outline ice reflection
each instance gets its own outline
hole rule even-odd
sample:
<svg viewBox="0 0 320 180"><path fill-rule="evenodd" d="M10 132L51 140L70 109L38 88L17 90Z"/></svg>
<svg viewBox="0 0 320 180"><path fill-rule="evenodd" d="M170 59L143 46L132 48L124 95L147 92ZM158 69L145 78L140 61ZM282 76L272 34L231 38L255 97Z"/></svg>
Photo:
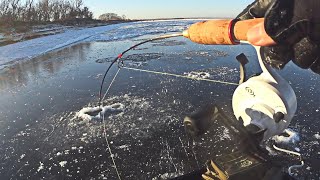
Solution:
<svg viewBox="0 0 320 180"><path fill-rule="evenodd" d="M5 68L0 71L0 90L10 89L23 86L27 86L29 83L34 81L38 76L49 75L53 76L54 74L58 72L67 65L86 61L86 52L90 49L91 43L83 43L69 47L59 50L55 52L51 52L33 59L31 60L20 62L14 65Z"/></svg>

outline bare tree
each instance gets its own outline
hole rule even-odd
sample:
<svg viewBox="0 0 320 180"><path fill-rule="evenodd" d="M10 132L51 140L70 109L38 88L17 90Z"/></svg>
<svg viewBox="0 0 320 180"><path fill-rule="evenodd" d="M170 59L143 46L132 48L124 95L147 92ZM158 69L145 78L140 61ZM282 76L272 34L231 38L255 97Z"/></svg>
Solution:
<svg viewBox="0 0 320 180"><path fill-rule="evenodd" d="M110 20L123 20L123 16L125 18L124 14L122 17L115 13L106 13L99 16L100 21L101 20L107 21Z"/></svg>
<svg viewBox="0 0 320 180"><path fill-rule="evenodd" d="M0 3L0 14L2 18L6 18L4 17L7 16L10 6L10 4L9 0L2 0Z"/></svg>
<svg viewBox="0 0 320 180"><path fill-rule="evenodd" d="M33 13L34 7L34 0L27 0L25 3L25 9L24 18L23 16L24 21L32 21L32 16L34 12Z"/></svg>
<svg viewBox="0 0 320 180"><path fill-rule="evenodd" d="M77 11L80 11L82 4L83 6L83 1L81 0L74 0L74 6Z"/></svg>
<svg viewBox="0 0 320 180"><path fill-rule="evenodd" d="M52 2L52 17L54 21L60 20L61 19L61 15L60 2L57 0L56 0Z"/></svg>
<svg viewBox="0 0 320 180"><path fill-rule="evenodd" d="M10 0L8 1L10 5L9 8L10 8L8 12L7 11L7 15L9 19L10 20L14 21L18 20L18 10L20 6L20 0Z"/></svg>
<svg viewBox="0 0 320 180"><path fill-rule="evenodd" d="M68 19L81 18L88 18L93 19L93 14L88 7L84 6L83 0L0 0L0 21L23 21L27 22L32 21L42 22L64 20Z"/></svg>

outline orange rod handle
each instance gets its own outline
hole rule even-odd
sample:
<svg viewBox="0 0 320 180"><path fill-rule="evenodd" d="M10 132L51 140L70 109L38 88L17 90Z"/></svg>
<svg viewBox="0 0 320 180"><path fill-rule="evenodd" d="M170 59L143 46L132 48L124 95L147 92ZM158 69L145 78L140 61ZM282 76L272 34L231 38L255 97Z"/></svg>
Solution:
<svg viewBox="0 0 320 180"><path fill-rule="evenodd" d="M264 21L264 18L255 18L257 19L252 19L240 21L235 21L230 19L224 20L212 20L201 22L196 23L192 25L186 30L183 32L183 36L188 38L192 41L201 44L206 44L213 45L222 44L227 45L234 44L238 44L240 40L247 41L247 32L250 28L259 23Z"/></svg>

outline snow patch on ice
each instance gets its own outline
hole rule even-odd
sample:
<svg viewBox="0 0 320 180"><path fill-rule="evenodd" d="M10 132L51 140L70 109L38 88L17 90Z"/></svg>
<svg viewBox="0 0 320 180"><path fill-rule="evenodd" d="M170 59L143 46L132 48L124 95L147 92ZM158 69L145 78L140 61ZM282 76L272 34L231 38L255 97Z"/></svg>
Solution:
<svg viewBox="0 0 320 180"><path fill-rule="evenodd" d="M23 153L20 157L20 159L22 159L27 155L24 154Z"/></svg>
<svg viewBox="0 0 320 180"><path fill-rule="evenodd" d="M94 119L101 119L103 115L106 115L106 113L111 112L122 112L124 109L124 105L120 103L114 103L116 104L109 105L102 107L86 107L80 110L76 115L76 117L80 118L86 121L90 121Z"/></svg>
<svg viewBox="0 0 320 180"><path fill-rule="evenodd" d="M285 129L284 134L285 132L288 136L289 137L281 135L277 135L272 138L276 143L282 143L286 144L293 143L293 144L299 141L300 141L300 139L299 134L291 129Z"/></svg>
<svg viewBox="0 0 320 180"><path fill-rule="evenodd" d="M37 170L39 172L44 169L44 165L41 161L40 164L40 165Z"/></svg>
<svg viewBox="0 0 320 180"><path fill-rule="evenodd" d="M183 74L189 76L187 77L195 78L199 78L206 79L210 78L210 74L206 72L195 72L191 71L193 72L185 73Z"/></svg>
<svg viewBox="0 0 320 180"><path fill-rule="evenodd" d="M68 155L70 151L69 150L65 150L64 153L66 155Z"/></svg>
<svg viewBox="0 0 320 180"><path fill-rule="evenodd" d="M127 145L122 145L117 148L121 149L129 148L129 145L125 144Z"/></svg>
<svg viewBox="0 0 320 180"><path fill-rule="evenodd" d="M169 179L174 178L178 176L185 174L181 172L174 172L172 173L167 173L161 174L156 177L152 178L152 180L158 180Z"/></svg>
<svg viewBox="0 0 320 180"><path fill-rule="evenodd" d="M228 128L224 127L222 128L224 128L221 137L220 135L220 140L231 140L231 138L230 133Z"/></svg>
<svg viewBox="0 0 320 180"><path fill-rule="evenodd" d="M317 139L320 139L320 134L318 133L313 136Z"/></svg>
<svg viewBox="0 0 320 180"><path fill-rule="evenodd" d="M174 118L165 116L161 113L163 109L154 109L153 105L150 103L149 99L136 96L132 96L128 94L118 96L114 96L107 99L102 103L107 104L115 104L119 105L113 108L119 109L115 112L106 112L106 121L102 123L101 119L92 121L86 120L79 118L74 115L75 119L70 119L68 125L70 129L70 134L79 134L80 131L80 137L84 142L90 142L90 139L103 136L104 123L107 127L108 135L112 136L116 136L126 134L130 134L130 136L135 138L140 137L149 137L155 127L157 127L165 122L170 123L179 121L179 119ZM85 137L81 136L84 133L88 133L89 136ZM159 121L160 116L164 121ZM159 118L154 118L154 116L159 116ZM86 116L89 119L93 117L90 117ZM143 116L143 119L138 119ZM89 104L88 106L95 106Z"/></svg>
<svg viewBox="0 0 320 180"><path fill-rule="evenodd" d="M63 161L59 162L59 164L61 167L65 167L65 166L67 163L67 161Z"/></svg>
<svg viewBox="0 0 320 180"><path fill-rule="evenodd" d="M140 67L146 65L146 63L144 62L129 62L128 65L132 67Z"/></svg>

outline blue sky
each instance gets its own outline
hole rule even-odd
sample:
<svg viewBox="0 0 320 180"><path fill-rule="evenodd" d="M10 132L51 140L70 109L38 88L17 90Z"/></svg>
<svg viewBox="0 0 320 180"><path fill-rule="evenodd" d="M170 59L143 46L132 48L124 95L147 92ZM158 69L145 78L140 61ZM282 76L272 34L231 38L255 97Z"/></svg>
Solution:
<svg viewBox="0 0 320 180"><path fill-rule="evenodd" d="M84 0L85 5L89 7L92 12L94 12L95 18L102 14L111 12L120 15L125 15L130 19L153 18L195 17L234 17L239 13L249 4L254 0Z"/></svg>

